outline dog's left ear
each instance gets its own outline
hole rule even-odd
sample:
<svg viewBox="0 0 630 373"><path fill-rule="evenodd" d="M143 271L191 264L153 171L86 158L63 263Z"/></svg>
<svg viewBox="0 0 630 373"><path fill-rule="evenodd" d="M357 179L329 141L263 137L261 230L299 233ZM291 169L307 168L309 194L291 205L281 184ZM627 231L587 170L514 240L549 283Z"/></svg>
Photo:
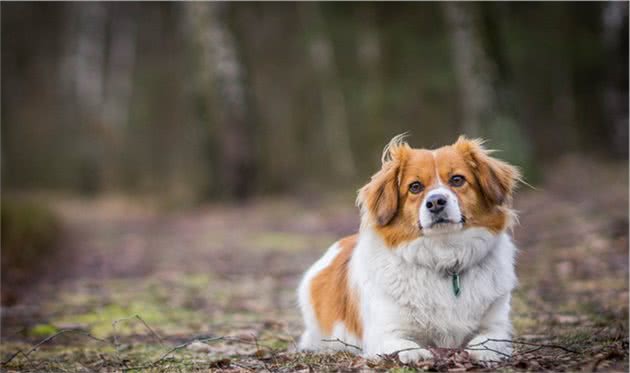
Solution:
<svg viewBox="0 0 630 373"><path fill-rule="evenodd" d="M384 226L390 223L397 213L399 204L399 182L398 178L402 163L405 159L410 146L403 141L404 136L400 135L393 138L383 151L382 160L382 169L373 175L370 182L359 190L357 201L357 205L361 208L362 212L370 214L378 225Z"/></svg>
<svg viewBox="0 0 630 373"><path fill-rule="evenodd" d="M485 148L481 139L468 139L461 136L453 146L465 157L466 161L473 171L483 195L490 206L507 204L511 203L512 194L517 184L521 179L521 173L517 168L505 162L491 156L492 151Z"/></svg>

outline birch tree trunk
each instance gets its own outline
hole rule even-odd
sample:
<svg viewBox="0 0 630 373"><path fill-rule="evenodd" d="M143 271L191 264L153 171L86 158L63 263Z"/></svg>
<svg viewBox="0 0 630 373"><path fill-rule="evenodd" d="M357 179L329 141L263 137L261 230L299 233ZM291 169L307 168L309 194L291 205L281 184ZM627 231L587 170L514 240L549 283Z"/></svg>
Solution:
<svg viewBox="0 0 630 373"><path fill-rule="evenodd" d="M102 114L105 125L113 127L116 131L122 129L127 123L129 119L129 105L132 92L133 74L136 52L136 37L137 25L135 19L132 15L127 14L129 9L127 8L115 13L112 18L109 48L109 53L107 61L107 72L105 86L105 91Z"/></svg>
<svg viewBox="0 0 630 373"><path fill-rule="evenodd" d="M103 129L107 134L104 139L106 150L105 158L103 162L103 175L106 187L113 188L119 186L119 182L122 178L121 165L125 161L122 157L125 139L128 133L128 128L134 74L134 68L137 44L137 26L134 9L130 8L131 4L123 4L124 8L118 8L116 3L110 10L112 14L109 32L109 41L103 102L101 110Z"/></svg>
<svg viewBox="0 0 630 373"><path fill-rule="evenodd" d="M490 67L482 48L480 37L475 26L474 4L470 4L451 2L443 2L443 7L446 21L451 37L451 47L462 111L462 128L464 133L469 136L481 136L481 124L485 118L489 118L494 110L493 94L490 82L489 69Z"/></svg>
<svg viewBox="0 0 630 373"><path fill-rule="evenodd" d="M618 156L627 157L628 149L629 130L628 125L628 92L627 39L623 41L624 23L627 31L628 17L628 2L605 2L602 14L602 37L609 61L616 61L610 63L611 67L607 72L607 76L603 98L603 104L606 120L610 122L609 127L609 135L613 146L613 150Z"/></svg>
<svg viewBox="0 0 630 373"><path fill-rule="evenodd" d="M376 23L376 10L371 6L361 6L358 11L358 24L357 57L359 69L362 74L362 102L361 115L367 135L365 141L376 141L369 144L373 147L380 147L385 138L391 134L391 130L385 125L386 121L384 108L385 94L385 84L382 69L382 42L379 28Z"/></svg>
<svg viewBox="0 0 630 373"><path fill-rule="evenodd" d="M94 193L103 188L102 161L105 152L100 133L102 129L102 107L104 98L106 29L107 9L104 3L81 3L74 5L78 21L75 60L75 84L76 100L79 109L78 116L83 124L82 133L84 137L80 143L81 171L80 182L83 193Z"/></svg>
<svg viewBox="0 0 630 373"><path fill-rule="evenodd" d="M225 191L228 196L240 199L245 198L251 194L254 183L253 172L255 167L253 160L253 145L250 139L251 129L249 108L245 88L243 67L239 57L235 38L228 26L226 20L228 4L219 2L201 3L203 2L186 3L187 18L191 21L193 35L199 48L201 67L200 75L207 88L206 99L217 121L217 134L219 141L218 182L220 186L218 190Z"/></svg>
<svg viewBox="0 0 630 373"><path fill-rule="evenodd" d="M322 125L328 153L330 157L330 166L334 176L342 178L352 178L355 173L355 164L350 145L345 97L339 83L339 78L335 61L333 46L325 32L326 26L321 11L319 3L315 2L300 3L301 12L310 36L308 48L311 63L317 80L321 103Z"/></svg>
<svg viewBox="0 0 630 373"><path fill-rule="evenodd" d="M505 96L509 97L507 85L501 86L498 77L496 63L492 60L484 47L483 39L479 29L480 17L480 11L479 4L456 2L442 2L447 27L451 36L451 50L462 110L462 132L466 135L473 137L482 136L492 141L490 146L497 146L505 150L504 154L507 159L527 169L531 162L531 143L529 138L516 121L514 112L509 109L509 103L499 101L499 91Z"/></svg>

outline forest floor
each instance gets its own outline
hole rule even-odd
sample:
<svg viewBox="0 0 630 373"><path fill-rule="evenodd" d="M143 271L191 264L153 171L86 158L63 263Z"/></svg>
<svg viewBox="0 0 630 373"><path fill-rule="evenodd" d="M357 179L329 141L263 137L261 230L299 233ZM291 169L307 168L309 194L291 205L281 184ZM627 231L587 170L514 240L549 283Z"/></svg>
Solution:
<svg viewBox="0 0 630 373"><path fill-rule="evenodd" d="M628 371L628 164L605 165L568 158L553 165L535 190L523 186L516 196L514 205L520 212L520 224L513 233L520 250L517 267L520 284L514 294L512 318L515 328L515 356L499 365L485 366L469 360L466 352L441 350L435 359L406 365L392 358L367 360L348 353L329 355L296 353L293 348L302 328L294 291L303 271L335 240L356 231L359 217L351 194L329 198L303 198L256 200L242 205L207 205L194 210L167 212L112 198L89 200L66 198L54 200L54 209L63 218L65 235L63 246L33 277L31 286L15 290L3 285L3 292L18 292L11 306L2 307L2 343L0 349L3 371L236 371L357 371L369 369L403 372L418 370L449 371L479 370Z"/></svg>

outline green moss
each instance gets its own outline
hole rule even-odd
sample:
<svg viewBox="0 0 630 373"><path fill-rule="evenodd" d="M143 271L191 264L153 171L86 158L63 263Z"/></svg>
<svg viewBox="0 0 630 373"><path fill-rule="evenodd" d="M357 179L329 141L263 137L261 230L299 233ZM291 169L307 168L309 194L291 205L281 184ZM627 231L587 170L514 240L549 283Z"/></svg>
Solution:
<svg viewBox="0 0 630 373"><path fill-rule="evenodd" d="M190 332L186 327L187 323L197 318L192 311L182 308L163 307L159 304L139 300L126 303L112 303L81 314L71 315L65 315L53 321L58 324L67 323L84 325L97 337L101 338L113 335L114 331L114 322L116 322L115 331L116 335L147 334L151 332L133 315L138 315L156 331L169 332Z"/></svg>
<svg viewBox="0 0 630 373"><path fill-rule="evenodd" d="M30 329L28 333L29 335L39 337L46 337L54 334L58 332L59 331L55 326L48 324L37 324Z"/></svg>
<svg viewBox="0 0 630 373"><path fill-rule="evenodd" d="M282 351L287 350L289 346L289 342L285 340L277 339L273 339L269 341L265 341L265 345L272 349L273 350L278 351Z"/></svg>

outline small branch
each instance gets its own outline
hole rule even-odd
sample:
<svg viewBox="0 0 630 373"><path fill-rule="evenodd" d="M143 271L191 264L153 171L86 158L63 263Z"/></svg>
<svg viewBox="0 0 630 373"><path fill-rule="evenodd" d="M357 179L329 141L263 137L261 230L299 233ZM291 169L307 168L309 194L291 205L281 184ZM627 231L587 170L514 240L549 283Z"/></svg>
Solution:
<svg viewBox="0 0 630 373"><path fill-rule="evenodd" d="M507 358L511 358L511 355L507 354L497 350L485 346L481 346L484 348L467 348L464 350L469 351L490 351L503 356Z"/></svg>
<svg viewBox="0 0 630 373"><path fill-rule="evenodd" d="M1 365L5 365L12 361L15 357L21 354L26 358L39 347L44 344L49 342L61 335L69 333L75 333L83 335L100 342L109 344L110 342L100 338L98 338L83 330L79 329L63 329L58 332L42 340L29 349L26 353L21 350L19 350L8 358L8 359L2 362Z"/></svg>
<svg viewBox="0 0 630 373"><path fill-rule="evenodd" d="M503 339L495 339L489 338L485 340L486 341L467 346L472 347L483 346L489 342L501 342L514 344L531 346L543 348L553 348L560 349L566 352L577 354L580 352L573 350L569 349L563 346L551 344L540 344L528 342L515 341L511 340Z"/></svg>
<svg viewBox="0 0 630 373"><path fill-rule="evenodd" d="M338 338L334 339L323 339L320 341L327 342L337 342L342 344L347 347L351 347L356 349L360 351L362 351L362 349L356 345L350 344Z"/></svg>
<svg viewBox="0 0 630 373"><path fill-rule="evenodd" d="M403 352L415 350L424 349L421 347L410 347L412 348L407 348L399 350L397 350L391 353L385 354L378 354L379 357L383 358L392 357L399 358L399 354Z"/></svg>
<svg viewBox="0 0 630 373"><path fill-rule="evenodd" d="M176 346L171 349L165 353L158 359L149 365L153 366L166 358L173 353L177 351L187 347L191 344L195 342L200 342L204 343L213 342L224 340L227 338L222 336L221 337L217 337L201 339L197 339L191 340Z"/></svg>
<svg viewBox="0 0 630 373"><path fill-rule="evenodd" d="M228 340L223 336L219 337L211 337L207 338L197 339L190 340L186 342L175 346L163 354L161 357L150 363L142 366L129 367L123 368L123 371L134 370L141 370L150 368L155 366L164 360L168 357L173 353L180 350L185 348L195 342L201 342L205 343L226 340Z"/></svg>
<svg viewBox="0 0 630 373"><path fill-rule="evenodd" d="M24 356L24 357L29 363L33 363L32 362L29 358L22 350L19 350L13 354L5 361L0 364L3 366L7 364L17 356L20 355Z"/></svg>
<svg viewBox="0 0 630 373"><path fill-rule="evenodd" d="M519 354L523 354L521 355L532 353L540 350L544 347L543 346L540 346L533 348L526 351L520 352L519 353Z"/></svg>
<svg viewBox="0 0 630 373"><path fill-rule="evenodd" d="M113 336L116 347L118 344L116 327L119 322L126 321L133 319L139 320L150 333L157 339L161 346L165 346L163 338L153 329L137 314L136 315L124 318L118 319L112 322L112 328L114 332Z"/></svg>

